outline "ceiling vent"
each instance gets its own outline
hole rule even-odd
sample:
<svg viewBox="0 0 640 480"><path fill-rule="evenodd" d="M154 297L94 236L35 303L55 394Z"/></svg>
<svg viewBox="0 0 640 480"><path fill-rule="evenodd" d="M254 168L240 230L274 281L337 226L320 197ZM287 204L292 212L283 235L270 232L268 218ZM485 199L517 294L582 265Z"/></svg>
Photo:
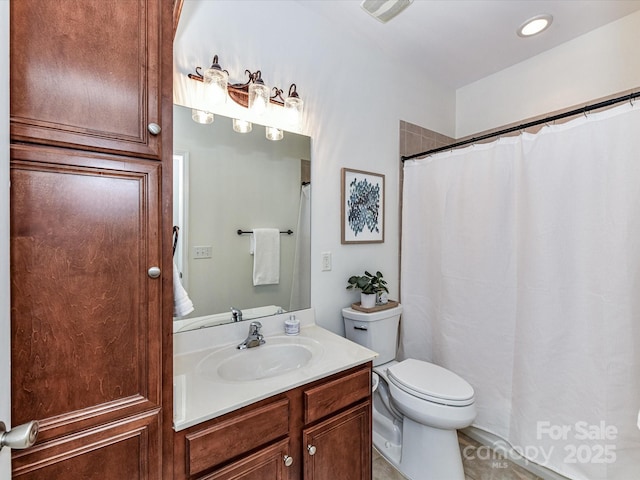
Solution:
<svg viewBox="0 0 640 480"><path fill-rule="evenodd" d="M409 6L414 0L363 0L361 3L361 7L368 13L379 21L383 23L387 22L396 16Z"/></svg>

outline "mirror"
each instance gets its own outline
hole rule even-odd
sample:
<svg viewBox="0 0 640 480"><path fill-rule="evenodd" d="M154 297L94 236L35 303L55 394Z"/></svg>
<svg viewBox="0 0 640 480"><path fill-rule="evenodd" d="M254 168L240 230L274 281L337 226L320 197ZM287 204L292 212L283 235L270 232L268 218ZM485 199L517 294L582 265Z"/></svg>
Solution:
<svg viewBox="0 0 640 480"><path fill-rule="evenodd" d="M199 124L193 121L191 108L174 105L174 225L179 227L173 258L183 286L194 306L194 311L182 317L174 317L174 333L232 322L231 306L241 311L243 320L310 307L310 137L286 132L282 141L273 141L266 139L264 126L254 124L251 133L234 133L231 119L216 114L212 124ZM254 256L251 252L253 228L279 228L280 256L278 284L253 285Z"/></svg>

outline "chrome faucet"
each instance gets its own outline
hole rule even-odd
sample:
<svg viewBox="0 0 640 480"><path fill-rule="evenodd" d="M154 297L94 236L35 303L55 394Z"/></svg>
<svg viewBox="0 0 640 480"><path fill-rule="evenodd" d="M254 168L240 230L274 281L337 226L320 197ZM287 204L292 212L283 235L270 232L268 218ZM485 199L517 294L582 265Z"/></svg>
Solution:
<svg viewBox="0 0 640 480"><path fill-rule="evenodd" d="M242 321L242 311L232 306L231 309L232 316L232 320L235 322Z"/></svg>
<svg viewBox="0 0 640 480"><path fill-rule="evenodd" d="M257 347L265 343L264 336L259 332L263 325L257 321L252 321L249 327L249 333L245 341L238 345L236 349L245 349L250 348Z"/></svg>

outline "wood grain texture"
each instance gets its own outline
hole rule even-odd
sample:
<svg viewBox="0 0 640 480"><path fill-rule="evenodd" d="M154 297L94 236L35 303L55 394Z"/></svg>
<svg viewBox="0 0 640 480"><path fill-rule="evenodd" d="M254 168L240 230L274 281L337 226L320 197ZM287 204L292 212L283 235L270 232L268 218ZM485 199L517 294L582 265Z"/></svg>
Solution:
<svg viewBox="0 0 640 480"><path fill-rule="evenodd" d="M197 431L186 436L189 466L188 471L191 476L209 468L218 466L224 462L241 456L288 434L289 430L289 403L287 399L279 399L270 404L235 415L218 424Z"/></svg>
<svg viewBox="0 0 640 480"><path fill-rule="evenodd" d="M35 0L11 1L10 15L11 19L10 40L11 138L17 140L85 148L90 150L115 151L126 154L132 153L157 159L161 158L160 138L148 133L147 126L152 121L162 126L160 100L160 0L58 0L54 2Z"/></svg>
<svg viewBox="0 0 640 480"><path fill-rule="evenodd" d="M38 418L41 427L37 445L29 450L12 452L14 476L31 480L63 478L142 479L173 479L172 384L172 294L171 257L172 71L173 3L163 0L12 0L10 6L11 155L12 413L14 423ZM146 273L150 266L160 266L162 277L151 280ZM150 135L147 128L151 121L163 127L159 136Z"/></svg>
<svg viewBox="0 0 640 480"><path fill-rule="evenodd" d="M305 424L311 423L356 402L357 401L369 397L371 393L371 375L369 371L364 370L360 370L348 375L304 391L305 411Z"/></svg>
<svg viewBox="0 0 640 480"><path fill-rule="evenodd" d="M261 450L257 453L249 455L233 464L219 470L209 475L204 476L199 480L288 480L291 467L286 467L284 463L284 457L289 454L289 444L287 440L283 440Z"/></svg>
<svg viewBox="0 0 640 480"><path fill-rule="evenodd" d="M93 479L97 480L110 479L158 479L160 473L159 464L157 460L159 445L159 419L157 410L88 430L40 444L30 450L16 451L13 457L13 478L22 480Z"/></svg>
<svg viewBox="0 0 640 480"><path fill-rule="evenodd" d="M160 263L159 224L159 165L151 162L115 161L104 155L30 146L13 146L11 166L11 228L10 232L12 339L12 416L16 424L35 419L42 421L40 441L90 425L159 406L161 402L160 379L161 321L159 300L161 281L147 277L146 268Z"/></svg>
<svg viewBox="0 0 640 480"><path fill-rule="evenodd" d="M367 401L331 418L305 430L303 434L303 446L311 445L315 447L315 455L310 455L308 451L303 452L304 464L304 480L371 480L371 427L370 423L371 403Z"/></svg>

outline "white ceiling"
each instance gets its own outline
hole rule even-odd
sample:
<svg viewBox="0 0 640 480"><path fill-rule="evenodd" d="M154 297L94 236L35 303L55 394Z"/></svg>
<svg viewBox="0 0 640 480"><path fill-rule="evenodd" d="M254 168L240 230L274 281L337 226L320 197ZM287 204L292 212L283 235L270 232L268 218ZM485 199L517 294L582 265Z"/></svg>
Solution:
<svg viewBox="0 0 640 480"><path fill-rule="evenodd" d="M459 88L552 48L640 9L640 0L416 0L402 13L385 24L373 18L360 7L361 0L295 0L301 5L329 19L337 29L352 32L355 41L364 41L380 53L381 68L385 68L385 58L395 58L402 64L414 64L421 72L454 88ZM543 13L551 14L554 20L551 26L540 35L528 38L520 38L515 31L526 19Z"/></svg>

